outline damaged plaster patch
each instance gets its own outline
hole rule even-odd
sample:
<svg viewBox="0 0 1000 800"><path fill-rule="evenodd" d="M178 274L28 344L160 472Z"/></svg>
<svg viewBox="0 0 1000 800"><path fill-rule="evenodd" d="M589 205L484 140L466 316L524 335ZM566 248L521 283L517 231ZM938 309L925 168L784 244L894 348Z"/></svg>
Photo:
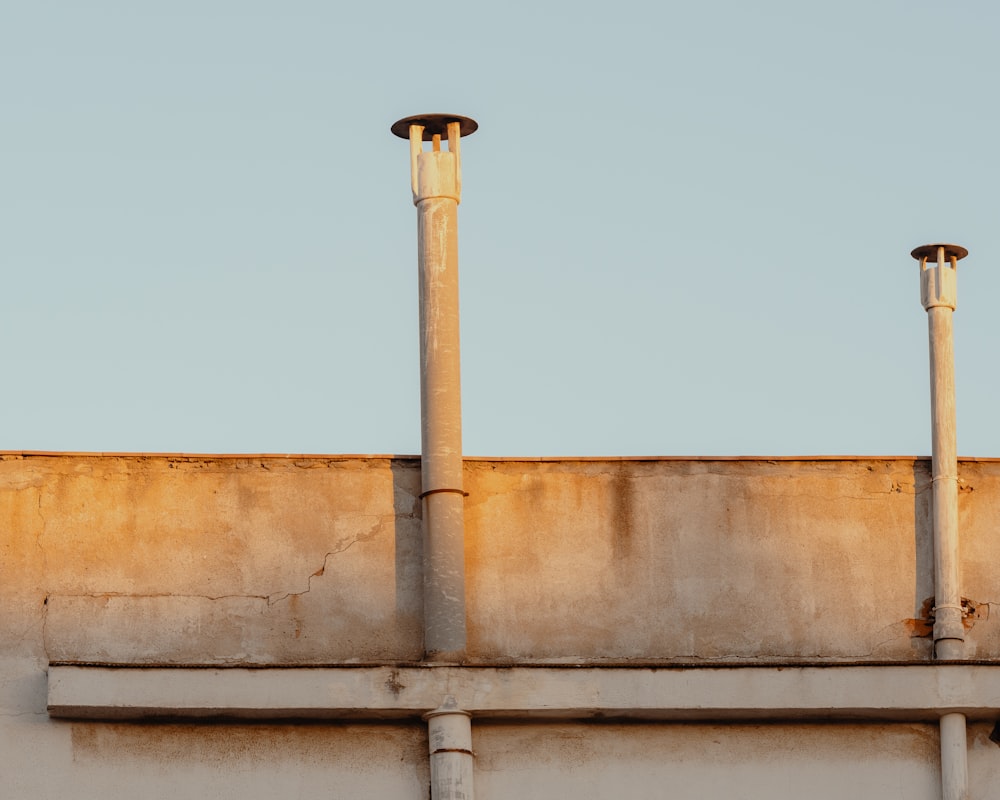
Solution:
<svg viewBox="0 0 1000 800"><path fill-rule="evenodd" d="M933 628L935 620L934 607L935 598L932 596L925 599L920 610L921 617L903 620L904 624L910 632L911 638L928 638L933 636ZM971 630L977 622L989 620L991 603L977 601L962 597L961 601L962 609L962 621L966 630Z"/></svg>
<svg viewBox="0 0 1000 800"><path fill-rule="evenodd" d="M988 621L990 614L990 609L991 603L971 600L963 597L961 602L963 609L963 623L967 629L971 629L977 621Z"/></svg>

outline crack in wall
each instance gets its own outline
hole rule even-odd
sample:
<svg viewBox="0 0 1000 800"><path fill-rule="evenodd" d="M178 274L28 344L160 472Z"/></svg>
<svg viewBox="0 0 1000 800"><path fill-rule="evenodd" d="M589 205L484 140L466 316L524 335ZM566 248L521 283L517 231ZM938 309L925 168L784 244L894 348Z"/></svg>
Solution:
<svg viewBox="0 0 1000 800"><path fill-rule="evenodd" d="M39 554L43 571L46 575L48 571L48 565L47 554L42 543L42 538L45 534L47 529L47 521L42 509L43 493L40 487L37 491L37 502L35 510L37 517L39 521L39 525L34 537L34 545Z"/></svg>
<svg viewBox="0 0 1000 800"><path fill-rule="evenodd" d="M212 601L231 599L248 599L267 600L268 595L248 594L237 593L218 595L167 592L155 593L141 593L110 591L98 591L100 592L62 593L46 596L46 603L49 597L60 598L89 598L93 599L120 598L132 599L137 598L149 599L164 598L187 599L202 599Z"/></svg>
<svg viewBox="0 0 1000 800"><path fill-rule="evenodd" d="M43 600L43 607L41 625L41 644L42 654L44 655L46 662L50 661L47 643L48 643L47 633L48 617L49 603L50 595L46 593Z"/></svg>
<svg viewBox="0 0 1000 800"><path fill-rule="evenodd" d="M47 619L47 615L48 595L45 595L41 605L41 610L36 614L32 615L32 618L28 625L13 639L15 643L20 644L34 632L38 626L39 618L41 621L41 632L44 638L45 627Z"/></svg>
<svg viewBox="0 0 1000 800"><path fill-rule="evenodd" d="M170 598L179 599L201 599L213 602L230 599L258 600L266 602L268 607L293 596L300 596L311 592L313 579L324 575L331 558L349 550L355 545L372 539L379 534L386 519L395 519L396 515L380 515L375 517L367 531L345 539L337 547L325 553L320 567L308 576L306 588L300 591L272 592L264 594L246 593L208 594L169 592L142 592L102 591L46 594L44 599L45 613L50 598L80 598L103 599L111 598L142 599Z"/></svg>
<svg viewBox="0 0 1000 800"><path fill-rule="evenodd" d="M300 591L291 591L281 594L277 592L271 593L266 597L268 607L294 596L298 597L309 593L312 589L313 579L324 576L330 559L349 550L356 544L371 540L381 531L385 516L377 516L367 532L359 534L344 541L335 549L325 553L322 564L318 569L308 576L306 588Z"/></svg>
<svg viewBox="0 0 1000 800"><path fill-rule="evenodd" d="M902 643L907 644L912 638L922 638L918 636L914 636L909 625L912 620L904 619L885 626L875 632L875 636L880 636L885 632L890 632L889 638L882 638L877 640L870 651L855 657L860 658L872 657L878 651L893 643Z"/></svg>

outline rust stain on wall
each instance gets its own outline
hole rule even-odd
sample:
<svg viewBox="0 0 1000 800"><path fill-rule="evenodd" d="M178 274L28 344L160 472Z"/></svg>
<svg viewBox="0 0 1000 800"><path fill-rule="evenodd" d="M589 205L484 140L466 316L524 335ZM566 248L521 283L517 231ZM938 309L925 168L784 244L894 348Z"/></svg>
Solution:
<svg viewBox="0 0 1000 800"><path fill-rule="evenodd" d="M626 558L630 555L633 544L634 520L635 513L633 493L633 488L629 476L622 468L614 479L612 487L612 515L611 520L613 536L613 554L616 560Z"/></svg>

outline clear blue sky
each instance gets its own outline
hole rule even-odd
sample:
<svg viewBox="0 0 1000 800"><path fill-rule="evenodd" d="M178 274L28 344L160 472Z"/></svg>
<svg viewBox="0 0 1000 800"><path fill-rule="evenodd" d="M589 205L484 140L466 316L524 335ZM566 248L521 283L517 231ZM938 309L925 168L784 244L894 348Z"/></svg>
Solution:
<svg viewBox="0 0 1000 800"><path fill-rule="evenodd" d="M530 3L96 2L8 3L0 16L0 248L3 360L0 449L229 452L414 453L419 451L415 215L410 199L407 146L387 129L400 116L439 111L473 116L481 130L463 142L464 196L460 211L465 449L469 455L920 454L930 452L926 324L910 249L925 242L955 241L972 252L960 266L956 331L960 453L1000 457L998 146L1000 139L1000 11L990 2L534 2Z"/></svg>

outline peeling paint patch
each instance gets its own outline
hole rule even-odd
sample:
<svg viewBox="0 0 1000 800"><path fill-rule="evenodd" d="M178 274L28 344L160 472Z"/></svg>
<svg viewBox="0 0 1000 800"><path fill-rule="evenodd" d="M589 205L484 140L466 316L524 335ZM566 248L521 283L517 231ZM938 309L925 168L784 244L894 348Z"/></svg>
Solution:
<svg viewBox="0 0 1000 800"><path fill-rule="evenodd" d="M933 636L933 628L935 620L934 607L934 597L928 597L922 604L920 612L922 617L904 620L904 624L909 629L911 638L925 638ZM965 628L970 631L977 622L989 620L990 604L962 598L963 615L962 620Z"/></svg>
<svg viewBox="0 0 1000 800"><path fill-rule="evenodd" d="M910 632L910 638L927 638L933 636L934 613L933 615L934 597L932 596L925 599L921 605L920 612L920 617L903 620L904 624Z"/></svg>

